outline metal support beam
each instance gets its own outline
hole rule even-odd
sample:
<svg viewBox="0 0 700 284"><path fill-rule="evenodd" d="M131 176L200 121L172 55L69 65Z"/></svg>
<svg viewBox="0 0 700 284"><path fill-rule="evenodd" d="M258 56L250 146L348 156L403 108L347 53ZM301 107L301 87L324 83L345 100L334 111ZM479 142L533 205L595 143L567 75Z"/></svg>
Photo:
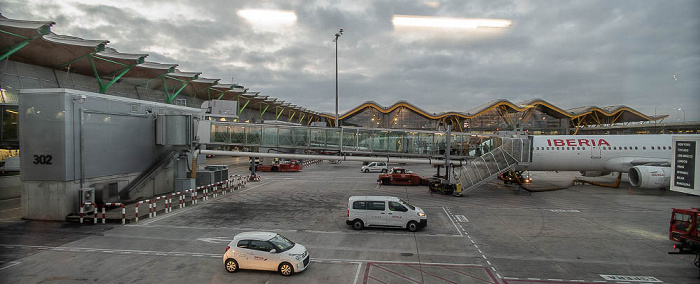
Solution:
<svg viewBox="0 0 700 284"><path fill-rule="evenodd" d="M166 95L166 101L169 105L174 99L174 98L178 96L181 91L189 84L189 81L186 81L171 77L167 76L162 76L163 85ZM165 79L166 77L177 81L183 82L183 83L179 89L171 96L168 90L167 83Z"/></svg>
<svg viewBox="0 0 700 284"><path fill-rule="evenodd" d="M247 106L252 99L253 98L246 98L248 97L244 98L247 100L245 104L239 109L238 113L239 117L242 112ZM238 104L240 107L240 100L241 96L239 94L238 99Z"/></svg>
<svg viewBox="0 0 700 284"><path fill-rule="evenodd" d="M260 104L260 111L261 109L260 115L261 120L263 117L263 116L268 109L269 108L269 104L265 103L261 101ZM265 107L263 110L262 106L264 103Z"/></svg>
<svg viewBox="0 0 700 284"><path fill-rule="evenodd" d="M285 109L286 108L282 107L279 106L275 108L276 116L276 120L279 120L279 118L283 113Z"/></svg>
<svg viewBox="0 0 700 284"><path fill-rule="evenodd" d="M8 34L13 36L18 37L24 40L13 45L7 48L2 50L3 54L0 57L0 61L4 60L27 45L31 42L41 37L50 33L50 25L44 25L38 29L38 34L30 38L20 35L9 32L8 31L0 30L0 33Z"/></svg>

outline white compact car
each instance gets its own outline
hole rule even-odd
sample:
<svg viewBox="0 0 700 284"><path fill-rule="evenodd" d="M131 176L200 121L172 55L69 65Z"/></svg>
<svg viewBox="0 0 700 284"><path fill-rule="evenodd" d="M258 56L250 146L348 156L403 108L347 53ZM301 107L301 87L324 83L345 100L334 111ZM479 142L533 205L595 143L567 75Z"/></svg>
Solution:
<svg viewBox="0 0 700 284"><path fill-rule="evenodd" d="M383 162L372 162L367 165L363 166L362 167L360 171L365 173L374 172L380 172L384 173L388 172L388 170L387 163Z"/></svg>
<svg viewBox="0 0 700 284"><path fill-rule="evenodd" d="M295 243L278 234L271 232L245 232L236 235L226 248L226 252L223 256L223 261L225 268L228 272L235 272L241 269L250 269L276 271L285 276L290 276L296 272L300 272L306 269L310 261L310 257L307 249L303 246Z"/></svg>

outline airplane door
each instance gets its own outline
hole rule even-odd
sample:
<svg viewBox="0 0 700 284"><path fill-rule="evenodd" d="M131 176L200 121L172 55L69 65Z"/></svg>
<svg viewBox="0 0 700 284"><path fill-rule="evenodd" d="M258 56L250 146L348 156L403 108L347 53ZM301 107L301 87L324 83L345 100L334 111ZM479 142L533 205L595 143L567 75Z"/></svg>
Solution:
<svg viewBox="0 0 700 284"><path fill-rule="evenodd" d="M600 146L592 146L591 149L591 158L594 159L600 159L601 157L601 151L602 147Z"/></svg>

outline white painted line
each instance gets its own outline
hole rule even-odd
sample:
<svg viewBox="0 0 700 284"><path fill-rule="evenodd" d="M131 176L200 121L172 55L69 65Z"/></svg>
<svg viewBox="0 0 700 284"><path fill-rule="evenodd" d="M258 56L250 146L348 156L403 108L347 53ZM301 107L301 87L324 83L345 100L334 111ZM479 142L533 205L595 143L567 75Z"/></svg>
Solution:
<svg viewBox="0 0 700 284"><path fill-rule="evenodd" d="M21 263L21 262L16 261L7 262L10 264L6 266L0 268L0 271L11 267L17 265Z"/></svg>
<svg viewBox="0 0 700 284"><path fill-rule="evenodd" d="M654 277L648 276L636 276L614 275L599 275L604 279L610 281L622 281L643 282L664 282Z"/></svg>
<svg viewBox="0 0 700 284"><path fill-rule="evenodd" d="M447 209L444 207L442 207L445 212L445 213L449 219L453 224L459 233L461 237L462 235L463 237L463 234L461 230L459 230L459 229L454 221L451 217L449 213L448 215Z"/></svg>
<svg viewBox="0 0 700 284"><path fill-rule="evenodd" d="M358 262L354 281L351 283L356 284L357 284L359 279L361 270L362 264L361 262Z"/></svg>
<svg viewBox="0 0 700 284"><path fill-rule="evenodd" d="M456 219L460 222L469 222L469 220L463 215L455 215Z"/></svg>

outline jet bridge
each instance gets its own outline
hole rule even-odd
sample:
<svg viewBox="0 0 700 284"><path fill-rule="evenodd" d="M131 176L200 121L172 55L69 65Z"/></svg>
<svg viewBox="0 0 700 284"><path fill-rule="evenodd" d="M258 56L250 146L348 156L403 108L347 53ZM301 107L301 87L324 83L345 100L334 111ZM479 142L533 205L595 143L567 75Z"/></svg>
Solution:
<svg viewBox="0 0 700 284"><path fill-rule="evenodd" d="M464 194L494 179L500 174L530 161L531 157L530 140L525 136L514 133L502 133L491 136L476 135L465 133L366 128L349 127L335 128L277 125L213 122L210 126L210 137L200 137L200 141L208 141L207 145L211 147L223 146L280 148L303 150L305 154L240 152L201 150L205 154L256 157L265 158L311 159L369 161L382 161L392 163L423 163L444 165L449 164L448 178L450 183L456 181L462 184ZM309 152L331 152L335 155L307 154Z"/></svg>
<svg viewBox="0 0 700 284"><path fill-rule="evenodd" d="M469 157L477 157L493 148L490 136L457 132L448 134L444 132L398 129L367 128L351 127L331 128L323 127L270 124L256 124L208 121L206 126L200 126L199 141L209 149L234 147L251 149L264 148L292 149L305 152L328 152L343 153L347 155L358 155L406 157L441 157L445 155L448 138L450 138L449 154L456 159L465 159ZM204 129L211 129L211 131L200 131Z"/></svg>

